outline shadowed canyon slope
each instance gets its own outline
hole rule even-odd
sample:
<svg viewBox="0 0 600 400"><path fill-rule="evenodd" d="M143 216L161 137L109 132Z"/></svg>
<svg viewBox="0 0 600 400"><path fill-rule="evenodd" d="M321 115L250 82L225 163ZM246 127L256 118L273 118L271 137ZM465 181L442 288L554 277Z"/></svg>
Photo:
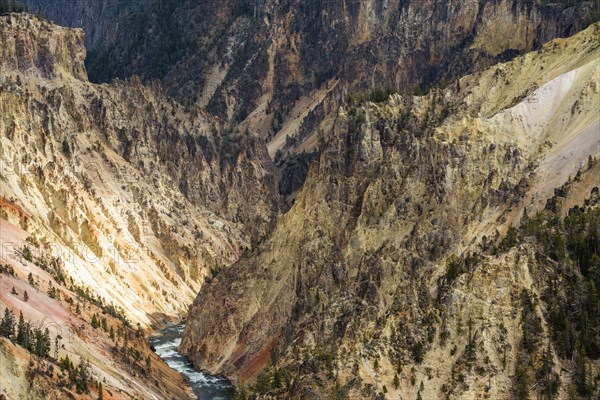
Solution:
<svg viewBox="0 0 600 400"><path fill-rule="evenodd" d="M78 0L66 7L63 0L27 0L28 5L61 24L83 27L88 34L89 57L87 63L93 80L101 81L138 75L145 81L160 79L169 94L186 104L195 104L231 122L244 122L268 139L271 157L280 151L276 161L285 161L293 154L315 149L317 129L330 127L328 116L334 113L346 93L370 90L374 85L402 91L414 91L442 81L449 82L459 76L536 48L556 37L573 35L598 17L598 1L493 0L430 0L319 1L260 0L196 1L187 0L135 2L135 7L127 0L105 2ZM300 172L292 163L288 168Z"/></svg>
<svg viewBox="0 0 600 400"><path fill-rule="evenodd" d="M313 165L291 211L281 216L271 236L253 252L204 286L190 311L181 347L200 368L234 377L239 382L255 382L254 393L293 394L292 398L375 398L386 391L391 398L444 398L471 398L488 391L490 398L510 398L516 385L511 377L520 366L522 313L543 313L519 299L519 293L540 295L556 263L537 259L534 243L491 250L512 224L518 226L525 209L530 216L547 207L547 198L569 207L597 197L600 175L596 160L600 155L600 67L600 26L596 24L575 37L552 41L540 50L462 78L445 89L434 89L424 96L391 96L387 102L347 106L337 115L332 132L320 138L320 155ZM472 266L467 276L448 272L448 257L454 254L464 258L458 270ZM560 397L564 399L573 376L563 372ZM570 361L553 356L558 364L571 371ZM542 317L539 328L549 332L549 322ZM541 349L550 342L547 336L541 339Z"/></svg>

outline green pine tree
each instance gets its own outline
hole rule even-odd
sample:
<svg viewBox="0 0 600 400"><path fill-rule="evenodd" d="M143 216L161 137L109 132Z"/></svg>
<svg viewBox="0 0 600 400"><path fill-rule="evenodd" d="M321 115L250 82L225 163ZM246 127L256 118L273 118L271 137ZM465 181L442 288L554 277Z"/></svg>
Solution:
<svg viewBox="0 0 600 400"><path fill-rule="evenodd" d="M59 367L63 370L67 371L71 371L73 367L73 365L68 355L68 354L64 356L66 357L61 358L59 363Z"/></svg>
<svg viewBox="0 0 600 400"><path fill-rule="evenodd" d="M88 393L88 385L90 376L89 367L89 363L86 359L86 361L81 361L79 365L76 370L75 379L75 383L76 389L78 393Z"/></svg>
<svg viewBox="0 0 600 400"><path fill-rule="evenodd" d="M577 343L576 347L575 356L575 365L574 378L577 390L580 395L584 396L588 396L590 393L590 386L588 380L588 369L585 352L581 343Z"/></svg>
<svg viewBox="0 0 600 400"><path fill-rule="evenodd" d="M96 329L100 326L99 325L96 313L94 313L92 317L91 324L94 329Z"/></svg>
<svg viewBox="0 0 600 400"><path fill-rule="evenodd" d="M54 359L57 360L58 360L58 353L60 345L59 341L61 338L60 334L55 337L54 352Z"/></svg>
<svg viewBox="0 0 600 400"><path fill-rule="evenodd" d="M25 322L25 326L24 331L25 332L24 343L23 347L27 349L30 352L34 352L35 346L35 339L34 335L32 331L31 324L30 322Z"/></svg>
<svg viewBox="0 0 600 400"><path fill-rule="evenodd" d="M17 328L17 333L16 342L23 347L27 347L26 340L25 342L26 334L25 329L26 327L22 311L20 311L19 320Z"/></svg>
<svg viewBox="0 0 600 400"><path fill-rule="evenodd" d="M29 247L25 246L24 246L22 251L23 255L23 256L27 261L32 262L33 260L33 256Z"/></svg>
<svg viewBox="0 0 600 400"><path fill-rule="evenodd" d="M37 328L34 330L35 350L35 354L40 357L44 358L48 357L50 351L51 345L50 337L49 336L49 332L47 327L43 332L41 328Z"/></svg>
<svg viewBox="0 0 600 400"><path fill-rule="evenodd" d="M519 355L516 362L515 379L515 384L516 398L519 400L529 400L529 378L523 361Z"/></svg>
<svg viewBox="0 0 600 400"><path fill-rule="evenodd" d="M398 374L395 374L393 380L393 385L395 389L398 389L400 384L400 383L399 379Z"/></svg>
<svg viewBox="0 0 600 400"><path fill-rule="evenodd" d="M5 308L4 312L4 316L0 323L0 335L9 338L9 339L14 337L15 319L13 311L7 308Z"/></svg>

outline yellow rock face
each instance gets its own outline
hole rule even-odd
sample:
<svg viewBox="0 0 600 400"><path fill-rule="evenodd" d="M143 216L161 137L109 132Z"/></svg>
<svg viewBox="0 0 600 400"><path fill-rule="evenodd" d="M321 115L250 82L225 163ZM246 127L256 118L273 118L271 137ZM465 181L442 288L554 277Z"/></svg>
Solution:
<svg viewBox="0 0 600 400"><path fill-rule="evenodd" d="M531 272L534 249L523 247L498 257L484 256L475 274L458 282L444 298L444 305L433 306L439 279L444 273L448 255L479 251L479 243L502 236L510 224L517 224L525 207L530 214L543 208L553 191L578 173L585 175L567 203L588 197L592 188L600 184L596 168L587 167L589 157L600 157L598 71L600 25L596 24L575 37L553 41L540 50L466 77L443 90L437 89L422 97L392 96L388 101L340 111L331 134L325 138L319 160L313 164L305 184L290 211L280 217L272 236L252 255L242 260L202 289L190 311L181 349L188 353L198 367L226 374L241 382L253 382L263 369L272 374L279 368L300 369L298 396L304 388L325 398L332 393L335 380L313 364L324 366L332 356L339 385L348 384L347 398L372 398L386 388L391 398L413 398L420 391L424 399L443 397L442 384L458 398L507 398L514 383L505 371L514 371L520 328L514 316L521 312L518 297L522 289L536 291ZM465 371L464 339L469 321L476 321L483 354L494 373L489 377ZM443 345L433 333L440 320L453 341ZM428 348L422 362L413 362L419 344ZM393 375L399 374L399 389L392 388ZM363 380L359 385L352 380L357 375ZM497 349L506 349L506 355L500 357ZM488 28L491 35L502 26ZM264 352L271 354L271 368Z"/></svg>
<svg viewBox="0 0 600 400"><path fill-rule="evenodd" d="M59 27L30 16L14 14L0 18L1 59L0 64L0 161L2 168L0 187L2 216L19 225L55 251L64 261L69 277L122 308L132 320L146 325L166 319L176 319L183 315L207 275L230 264L264 230L273 213L270 165L266 149L260 140L243 132L237 132L201 112L191 115L163 94L161 87L145 87L136 79L105 85L95 85L87 82L84 64L83 31Z"/></svg>

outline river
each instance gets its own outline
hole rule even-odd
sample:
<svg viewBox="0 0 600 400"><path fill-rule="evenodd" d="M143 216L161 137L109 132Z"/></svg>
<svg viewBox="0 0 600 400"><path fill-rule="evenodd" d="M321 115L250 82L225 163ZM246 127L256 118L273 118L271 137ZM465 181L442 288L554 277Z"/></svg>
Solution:
<svg viewBox="0 0 600 400"><path fill-rule="evenodd" d="M171 326L161 331L156 335L150 338L150 342L154 347L156 352L170 367L179 372L188 380L190 386L198 400L229 400L233 398L234 392L234 388L228 380L222 377L209 375L195 369L186 357L178 352L177 349L181 341L181 337L184 329L184 324Z"/></svg>

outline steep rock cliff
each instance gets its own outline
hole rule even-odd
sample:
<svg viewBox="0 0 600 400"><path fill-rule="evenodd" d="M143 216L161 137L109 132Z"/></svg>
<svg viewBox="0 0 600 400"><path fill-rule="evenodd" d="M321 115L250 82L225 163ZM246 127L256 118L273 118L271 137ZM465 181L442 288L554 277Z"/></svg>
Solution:
<svg viewBox="0 0 600 400"><path fill-rule="evenodd" d="M190 114L164 94L159 84L144 87L137 78L97 86L88 82L83 64L85 56L83 31L59 27L30 16L13 14L0 19L0 39L2 46L0 93L0 137L2 216L13 221L42 241L55 245L57 254L63 256L68 274L101 296L123 307L130 318L148 325L164 316L173 318L182 314L207 275L228 265L266 231L274 212L274 190L270 161L263 142L248 132L234 130L226 124L202 112Z"/></svg>
<svg viewBox="0 0 600 400"><path fill-rule="evenodd" d="M246 121L253 130L268 138L270 155L274 157L279 149L282 162L295 153L314 148L316 140L310 140L328 116L335 112L347 92L368 91L377 86L386 86L395 91L412 91L440 82L449 82L457 77L537 48L551 39L576 33L599 17L598 1L551 2L543 0L469 0L465 1L431 0L310 1L306 2L262 0L226 1L150 1L131 7L128 2L75 1L74 7L60 7L61 1L28 0L28 4L60 23L84 28L95 38L89 45L88 66L94 81L107 81L116 77L122 78L137 74L144 80L160 79L169 93L185 103L201 107L227 120L237 122Z"/></svg>
<svg viewBox="0 0 600 400"><path fill-rule="evenodd" d="M571 205L582 203L600 183L597 164L589 160L600 157L599 116L600 85L598 24L571 38L551 42L538 51L460 79L445 89L434 89L424 96L393 96L385 103L356 105L341 109L330 133L319 140L320 152L291 210L280 217L269 239L202 289L191 308L181 347L199 368L226 374L241 383L256 381L255 393L304 398L377 398L387 391L391 398L440 398L450 393L457 398L472 398L485 392L489 398L510 398L515 383L511 377L520 365L521 321L515 316L538 310L519 302L519 293L536 293L553 263L537 262L532 246L494 255L481 250L498 243L512 223L517 225L526 207L529 215L543 208L556 189L578 174L586 177L571 195ZM453 253L470 261L470 252L481 254L480 266L465 279L446 287ZM574 377L561 372L563 398ZM392 384L396 373L399 385Z"/></svg>

